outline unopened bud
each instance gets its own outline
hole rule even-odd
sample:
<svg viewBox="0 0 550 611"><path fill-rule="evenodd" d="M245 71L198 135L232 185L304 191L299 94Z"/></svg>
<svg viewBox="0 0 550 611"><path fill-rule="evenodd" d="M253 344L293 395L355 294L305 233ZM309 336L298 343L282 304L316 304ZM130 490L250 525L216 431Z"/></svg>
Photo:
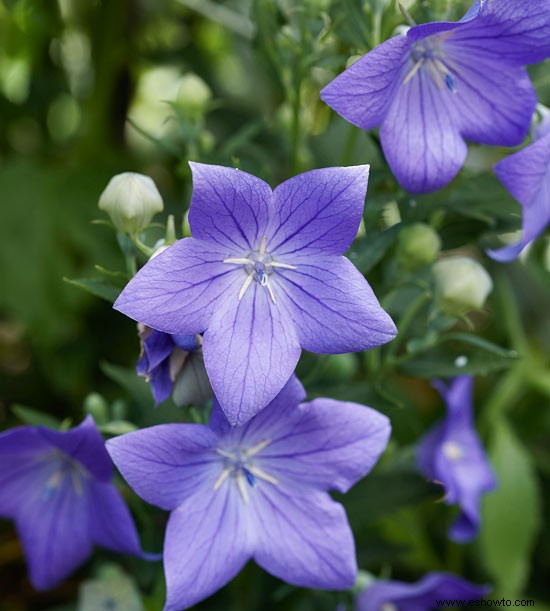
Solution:
<svg viewBox="0 0 550 611"><path fill-rule="evenodd" d="M423 223L414 223L403 228L399 233L397 244L397 258L401 266L406 269L415 270L432 263L437 259L441 246L441 241L438 235L431 226Z"/></svg>
<svg viewBox="0 0 550 611"><path fill-rule="evenodd" d="M94 392L87 395L84 401L84 410L93 417L96 423L100 424L108 421L108 406L106 400L98 393Z"/></svg>
<svg viewBox="0 0 550 611"><path fill-rule="evenodd" d="M462 315L473 309L481 309L493 287L492 279L487 272L478 262L471 258L463 256L443 258L436 262L433 267L436 293L439 303L443 310L452 315Z"/></svg>
<svg viewBox="0 0 550 611"><path fill-rule="evenodd" d="M203 114L206 110L208 105L212 98L212 91L202 78L193 73L189 73L182 77L176 99L176 107L185 115L195 116Z"/></svg>
<svg viewBox="0 0 550 611"><path fill-rule="evenodd" d="M138 173L127 172L113 176L100 197L99 208L107 213L115 226L119 231L133 235L146 228L155 214L163 210L163 200L153 181L150 177Z"/></svg>

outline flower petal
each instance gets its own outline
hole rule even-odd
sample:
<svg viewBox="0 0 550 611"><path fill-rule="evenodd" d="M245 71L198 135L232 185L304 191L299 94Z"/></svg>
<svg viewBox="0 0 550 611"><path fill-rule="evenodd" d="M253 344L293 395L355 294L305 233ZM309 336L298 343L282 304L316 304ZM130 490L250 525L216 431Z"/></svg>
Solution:
<svg viewBox="0 0 550 611"><path fill-rule="evenodd" d="M91 481L89 491L89 502L91 537L96 545L121 553L136 555L142 555L140 544L136 527L129 511L120 494L114 485L96 481Z"/></svg>
<svg viewBox="0 0 550 611"><path fill-rule="evenodd" d="M550 133L520 151L507 157L495 165L495 172L500 180L510 192L521 204L523 208L522 223L523 234L520 242L497 250L488 251L489 255L497 261L510 261L517 257L523 248L541 234L550 221Z"/></svg>
<svg viewBox="0 0 550 611"><path fill-rule="evenodd" d="M258 248L266 230L269 210L273 197L272 191L269 185L255 176L233 168L190 162L193 175L193 192L189 216L189 221L193 237L215 244L223 248L228 248L233 252L239 252L241 257L247 251Z"/></svg>
<svg viewBox="0 0 550 611"><path fill-rule="evenodd" d="M303 495L300 489L270 485L257 488L253 508L258 537L254 552L254 559L264 569L275 576L291 584L304 587L328 589L349 589L354 583L357 570L354 541L343 507L331 499L326 493L308 490L307 495Z"/></svg>
<svg viewBox="0 0 550 611"><path fill-rule="evenodd" d="M92 416L87 416L79 426L67 431L57 431L42 427L37 428L40 435L49 443L82 464L96 479L107 482L113 478L113 467L105 447L105 442L96 426Z"/></svg>
<svg viewBox="0 0 550 611"><path fill-rule="evenodd" d="M472 58L492 57L502 63L519 66L541 62L550 56L550 3L533 1L516 2L517 0L486 1L481 17L454 31L451 38L464 47L468 47Z"/></svg>
<svg viewBox="0 0 550 611"><path fill-rule="evenodd" d="M457 39L451 37L441 44L449 65L453 70L456 83L456 92L447 96L449 104L455 104L455 124L464 138L487 145L516 146L524 140L528 132L537 101L536 95L528 74L525 69L505 64L497 58L476 53ZM476 56L476 61L472 62L472 55Z"/></svg>
<svg viewBox="0 0 550 611"><path fill-rule="evenodd" d="M436 190L448 184L459 171L466 157L467 147L455 124L456 118L453 109L453 93L446 88L439 89L430 75L421 68L416 75L399 88L380 130L381 143L387 160L398 181L404 188L413 193L423 193Z"/></svg>
<svg viewBox="0 0 550 611"><path fill-rule="evenodd" d="M240 301L236 295L213 315L210 325L203 338L203 351L206 367L214 392L231 425L243 424L267 405L286 384L293 372L301 352L292 321L288 319L286 310L279 303L273 304L266 288L253 283L247 290Z"/></svg>
<svg viewBox="0 0 550 611"><path fill-rule="evenodd" d="M208 326L211 315L221 297L240 276L233 266L223 264L223 260L231 254L230 249L190 238L178 241L168 249L149 261L134 277L125 288L114 304L114 308L134 319L156 329L173 334L191 334L203 332Z"/></svg>
<svg viewBox="0 0 550 611"><path fill-rule="evenodd" d="M218 437L207 426L191 424L165 424L129 433L107 441L107 449L116 465L131 487L146 501L167 510L172 510L197 489L212 485L218 475L219 456L215 452Z"/></svg>
<svg viewBox="0 0 550 611"><path fill-rule="evenodd" d="M167 589L167 598L165 611L179 611L187 608L209 596L230 581L240 571L251 556L252 544L248 526L249 522L242 513L242 500L239 496L236 486L226 484L216 491L200 492L186 499L170 516L166 532L164 548L164 561Z"/></svg>
<svg viewBox="0 0 550 611"><path fill-rule="evenodd" d="M285 270L276 281L286 295L285 302L289 311L289 317L294 323L301 345L308 351L322 353L339 353L365 350L390 341L396 334L396 328L388 314L382 309L369 284L351 262L343 257L317 256L313 260L304 258L296 261L297 270Z"/></svg>
<svg viewBox="0 0 550 611"><path fill-rule="evenodd" d="M406 36L396 36L382 43L353 64L337 77L322 90L320 95L322 100L329 106L348 121L361 128L366 130L374 128L382 122L392 101L396 88L400 82L400 71L407 58L410 44Z"/></svg>
<svg viewBox="0 0 550 611"><path fill-rule="evenodd" d="M310 171L294 177L280 184L275 190L275 210L273 214L272 231L267 234L267 250L276 257L288 255L288 262L292 264L292 254L306 252L310 256L318 253L340 255L348 249L357 233L362 216L369 175L369 165L348 167L336 167Z"/></svg>
<svg viewBox="0 0 550 611"><path fill-rule="evenodd" d="M49 459L52 453L52 447L38 432L36 428L25 426L6 431L0 435L0 462L2 466L0 470L0 517L14 517L17 513L28 501L29 495L33 496L33 491L43 488L55 468Z"/></svg>
<svg viewBox="0 0 550 611"><path fill-rule="evenodd" d="M44 494L44 488L36 488L33 495L28 498L25 506L21 507L16 519L17 531L23 547L28 564L30 581L37 590L51 589L59 584L83 563L92 552L92 543L90 537L90 525L87 499L86 480L81 480L83 488L75 486L71 477L65 476L58 487L53 490L51 494Z"/></svg>
<svg viewBox="0 0 550 611"><path fill-rule="evenodd" d="M372 469L387 445L391 430L388 418L375 410L358 404L321 398L304 404L285 414L285 425L272 432L261 421L252 425L260 428L271 441L258 458L266 472L273 473L280 482L299 481L301 485L326 490L345 492ZM270 418L270 414L263 416L263 411L257 419Z"/></svg>

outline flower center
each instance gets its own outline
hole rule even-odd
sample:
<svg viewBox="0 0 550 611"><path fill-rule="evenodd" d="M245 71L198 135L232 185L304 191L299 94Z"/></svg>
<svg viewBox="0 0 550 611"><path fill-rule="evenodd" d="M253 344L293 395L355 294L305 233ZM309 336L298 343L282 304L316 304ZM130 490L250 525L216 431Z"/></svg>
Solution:
<svg viewBox="0 0 550 611"><path fill-rule="evenodd" d="M404 85L413 78L423 66L427 69L431 77L439 89L445 87L453 93L457 93L457 71L453 66L441 47L440 43L453 33L451 31L438 36L431 36L416 42L413 45L410 56L413 62L412 67L403 80Z"/></svg>
<svg viewBox="0 0 550 611"><path fill-rule="evenodd" d="M380 611L398 611L397 607L394 603L390 602L385 602L380 606Z"/></svg>
<svg viewBox="0 0 550 611"><path fill-rule="evenodd" d="M42 495L45 500L50 500L57 494L66 477L71 479L71 484L76 492L79 496L83 494L83 480L86 476L86 471L79 463L63 455L58 459L56 469L47 480L42 491Z"/></svg>
<svg viewBox="0 0 550 611"><path fill-rule="evenodd" d="M258 479L268 482L274 485L278 484L278 480L261 469L255 463L254 457L270 444L271 440L267 439L250 448L238 448L228 451L219 447L216 451L223 459L222 463L224 468L213 486L213 490L218 490L226 480L230 479L234 481L245 504L249 504L249 496L248 487L252 488L256 486Z"/></svg>
<svg viewBox="0 0 550 611"><path fill-rule="evenodd" d="M246 274L246 278L239 292L238 298L241 300L252 282L255 281L261 286L267 289L273 303L276 304L276 298L270 281L270 277L277 268L293 270L297 269L295 266L275 261L272 255L266 252L267 240L265 236L261 240L260 249L252 251L243 257L227 258L222 263L242 266Z"/></svg>
<svg viewBox="0 0 550 611"><path fill-rule="evenodd" d="M449 460L456 461L460 459L464 456L464 451L462 446L458 443L454 441L447 441L442 444L442 449L443 453Z"/></svg>

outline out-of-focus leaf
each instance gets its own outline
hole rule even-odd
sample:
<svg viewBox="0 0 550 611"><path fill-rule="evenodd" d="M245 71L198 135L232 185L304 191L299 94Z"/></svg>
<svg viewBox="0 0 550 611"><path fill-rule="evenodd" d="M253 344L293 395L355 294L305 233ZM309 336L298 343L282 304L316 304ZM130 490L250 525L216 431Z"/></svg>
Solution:
<svg viewBox="0 0 550 611"><path fill-rule="evenodd" d="M128 421L122 420L115 420L98 427L102 433L113 435L120 435L135 431L138 427L134 424Z"/></svg>
<svg viewBox="0 0 550 611"><path fill-rule="evenodd" d="M485 565L494 580L496 593L509 598L517 598L522 592L529 577L531 556L541 524L541 499L538 481L529 454L507 424L502 420L494 425L488 452L498 477L499 485L497 490L485 496L482 503L482 528L480 538L480 550Z"/></svg>
<svg viewBox="0 0 550 611"><path fill-rule="evenodd" d="M111 284L99 279L87 279L83 278L77 279L71 279L64 277L63 280L68 283L78 287L94 295L110 302L110 303L114 303L120 292L120 289Z"/></svg>
<svg viewBox="0 0 550 611"><path fill-rule="evenodd" d="M399 225L395 225L382 232L356 240L347 255L357 268L364 274L368 273L384 256L388 250L393 244L397 236L399 229Z"/></svg>
<svg viewBox="0 0 550 611"><path fill-rule="evenodd" d="M23 423L34 426L43 426L54 429L59 429L60 423L56 418L48 414L20 404L14 404L10 407L12 411Z"/></svg>
<svg viewBox="0 0 550 611"><path fill-rule="evenodd" d="M136 374L135 370L126 368L106 362L102 362L100 366L105 375L125 389L141 408L151 409L153 405L153 399L148 384Z"/></svg>

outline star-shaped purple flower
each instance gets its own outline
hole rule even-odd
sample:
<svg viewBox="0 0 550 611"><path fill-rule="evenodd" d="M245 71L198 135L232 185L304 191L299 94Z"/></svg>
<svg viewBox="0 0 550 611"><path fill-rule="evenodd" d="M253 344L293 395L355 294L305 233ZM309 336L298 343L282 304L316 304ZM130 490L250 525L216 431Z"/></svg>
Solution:
<svg viewBox="0 0 550 611"><path fill-rule="evenodd" d="M214 392L231 424L242 424L267 405L285 385L294 371L302 349L320 353L336 353L365 350L389 341L397 334L393 322L380 305L368 283L350 261L341 256L350 246L357 232L362 215L368 179L368 166L315 170L297 176L279 185L274 191L262 180L236 169L192 163L194 189L189 217L193 238L183 239L147 263L130 282L115 303L115 308L157 330L173 334L202 334L205 364Z"/></svg>
<svg viewBox="0 0 550 611"><path fill-rule="evenodd" d="M515 146L521 143L527 134L536 102L536 95L524 65L541 61L550 55L550 1L478 0L459 22L428 23L410 28L406 35L399 35L386 41L365 55L322 90L320 98L347 120L363 129L369 130L380 125L380 139L387 161L400 184L414 194L432 191L449 184L463 164L467 153L466 140L489 145Z"/></svg>
<svg viewBox="0 0 550 611"><path fill-rule="evenodd" d="M160 404L172 395L177 405L201 404L211 398L212 392L204 367L201 345L203 339L198 335L172 335L152 329L140 323L138 326L141 343L141 354L136 366L137 373L150 383L151 388L156 404Z"/></svg>
<svg viewBox="0 0 550 611"><path fill-rule="evenodd" d="M164 560L167 589L166 611L174 611L189 607L213 593L232 579L251 558L270 573L292 584L311 588L347 589L353 585L357 571L353 538L343 507L329 497L328 490L346 491L359 479L368 473L386 446L390 433L390 425L386 417L368 407L326 399L299 404L305 397L304 388L293 376L274 401L243 427L231 427L215 399L210 426L191 424L166 424L126 434L107 443L108 450L126 480L147 501L171 512L164 541Z"/></svg>
<svg viewBox="0 0 550 611"><path fill-rule="evenodd" d="M477 534L480 523L480 501L482 495L494 489L498 483L474 426L472 398L473 380L472 376L461 376L454 379L448 387L441 382L433 382L434 387L439 391L446 403L448 412L445 420L433 428L420 442L417 455L419 468L426 476L445 488L445 504L459 504L462 512L449 531L449 539L463 543L472 540Z"/></svg>
<svg viewBox="0 0 550 611"><path fill-rule="evenodd" d="M57 586L90 556L94 545L127 554L142 555L134 522L121 496L111 481L113 474L113 467L102 438L90 415L77 428L62 432L40 427L24 426L10 430L0 435L0 516L14 519L27 561L30 579L35 589L44 590Z"/></svg>
<svg viewBox="0 0 550 611"><path fill-rule="evenodd" d="M525 247L539 236L550 222L550 112L534 131L532 144L517 152L507 157L495 165L495 173L511 194L519 201L523 209L522 225L523 233L521 240L514 244L495 250L488 251L489 256L500 262L508 262L516 258Z"/></svg>
<svg viewBox="0 0 550 611"><path fill-rule="evenodd" d="M471 583L462 578L448 573L434 572L428 574L416 583L408 583L392 580L377 580L356 597L356 611L383 611L393 609L397 611L429 611L433 609L455 606L451 601L468 601L479 600L490 592L489 586L478 586ZM438 601L448 601L447 604L438 603Z"/></svg>

